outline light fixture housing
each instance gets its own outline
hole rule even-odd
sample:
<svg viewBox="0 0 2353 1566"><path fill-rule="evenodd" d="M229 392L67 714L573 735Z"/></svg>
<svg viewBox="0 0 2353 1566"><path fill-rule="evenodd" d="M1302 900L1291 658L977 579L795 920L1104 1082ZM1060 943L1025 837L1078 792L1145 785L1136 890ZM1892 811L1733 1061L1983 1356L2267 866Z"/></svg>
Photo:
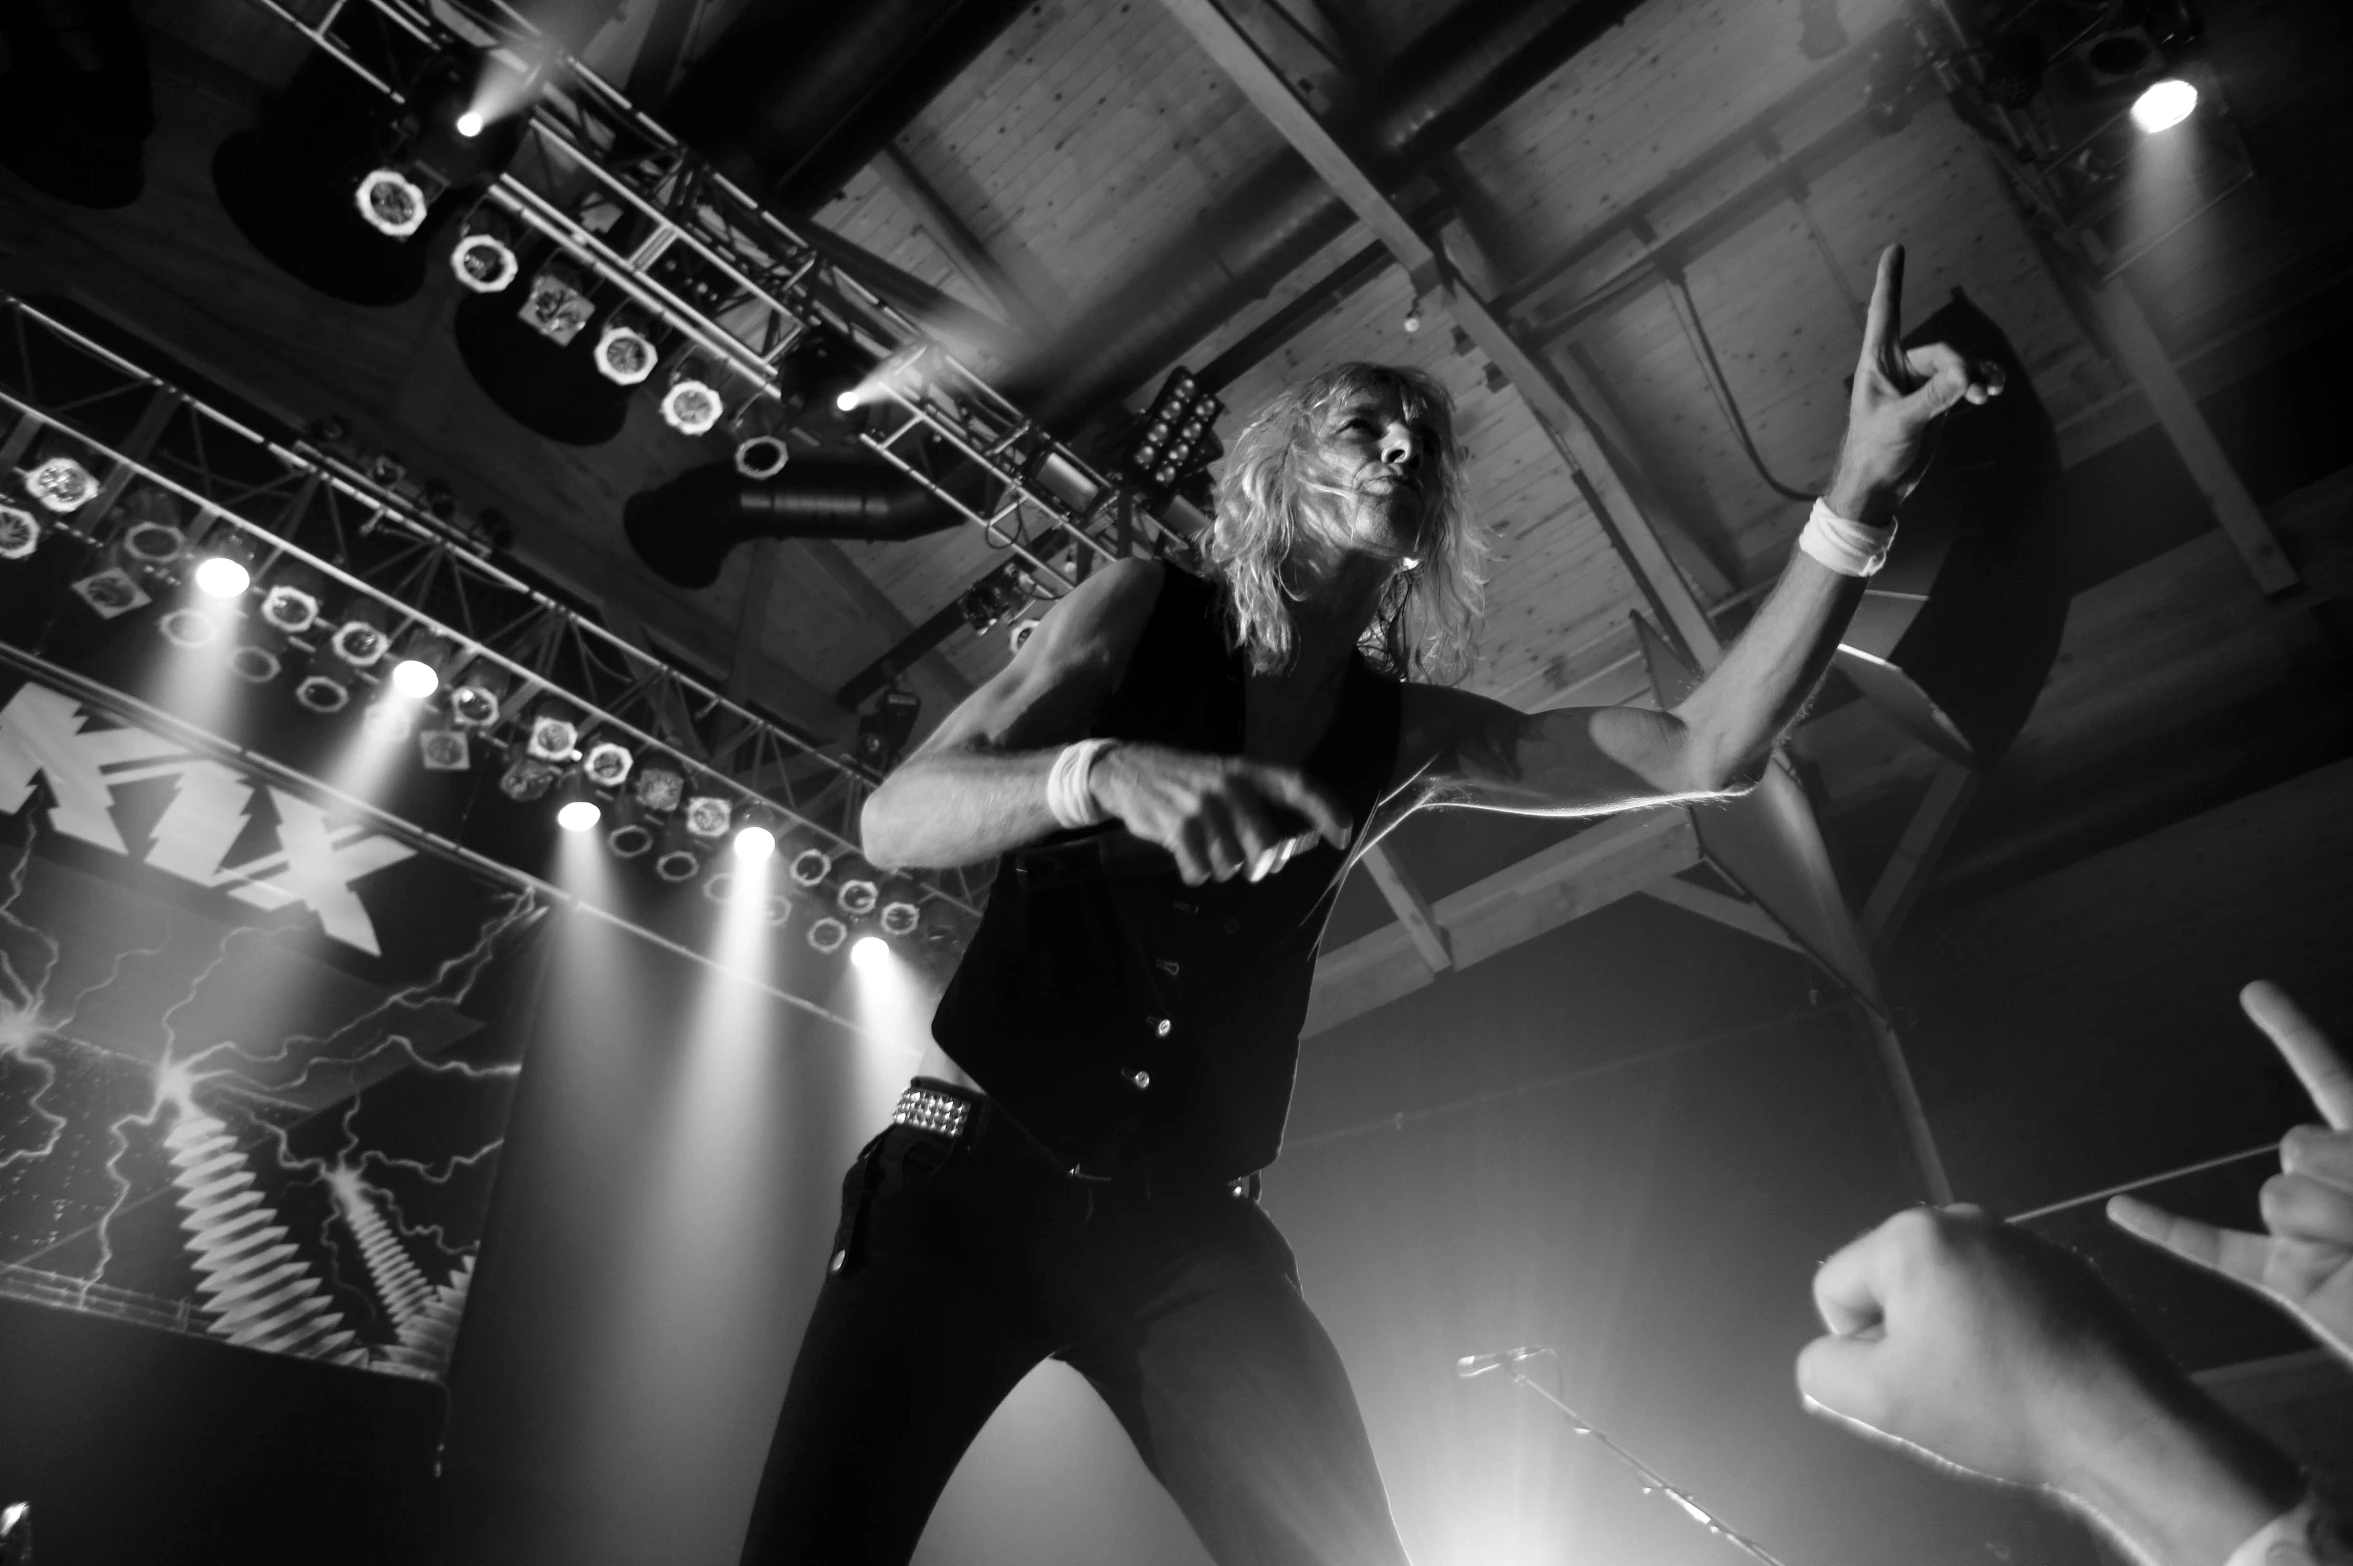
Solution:
<svg viewBox="0 0 2353 1566"><path fill-rule="evenodd" d="M15 561L31 557L37 550L41 535L41 526L30 510L0 502L0 560Z"/></svg>
<svg viewBox="0 0 2353 1566"><path fill-rule="evenodd" d="M421 767L429 771L455 772L470 770L470 744L466 732L453 727L422 730L418 735Z"/></svg>
<svg viewBox="0 0 2353 1566"><path fill-rule="evenodd" d="M252 578L250 568L233 554L223 552L209 555L198 563L193 574L194 585L207 596L224 600L232 600L242 596L250 586Z"/></svg>
<svg viewBox="0 0 2353 1566"><path fill-rule="evenodd" d="M808 945L819 953L829 955L839 950L848 938L848 927L839 919L827 915L812 922L805 935Z"/></svg>
<svg viewBox="0 0 2353 1566"><path fill-rule="evenodd" d="M659 410L664 421L681 434L699 436L716 427L724 412L724 404L718 392L707 381L682 374L670 384L660 401Z"/></svg>
<svg viewBox="0 0 2353 1566"><path fill-rule="evenodd" d="M2194 112L2200 98L2193 83L2178 77L2167 77L2151 84L2137 96L2129 113L2136 127L2146 134L2157 134L2180 124Z"/></svg>
<svg viewBox="0 0 2353 1566"><path fill-rule="evenodd" d="M43 459L23 476L23 485L27 493L44 509L57 514L69 514L96 497L99 485L87 468L73 457L60 455Z"/></svg>
<svg viewBox="0 0 2353 1566"><path fill-rule="evenodd" d="M611 741L602 741L588 747L581 763L582 773L593 786L609 791L620 789L626 782L634 764L634 756L626 747Z"/></svg>
<svg viewBox="0 0 2353 1566"><path fill-rule="evenodd" d="M433 199L424 188L405 168L379 167L362 176L355 190L355 200L360 217L372 228L388 237L404 239L416 234L423 225Z"/></svg>
<svg viewBox="0 0 2353 1566"><path fill-rule="evenodd" d="M636 386L650 379L659 362L660 351L653 339L624 320L613 320L604 327L593 352L593 361L599 373L617 385Z"/></svg>
<svg viewBox="0 0 2353 1566"><path fill-rule="evenodd" d="M452 249L450 262L453 273L461 286L472 292L486 294L502 292L511 286L520 274L520 261L512 246L495 234L477 231L463 235Z"/></svg>
<svg viewBox="0 0 2353 1566"><path fill-rule="evenodd" d="M684 821L687 831L694 836L713 840L726 837L731 829L733 812L729 801L721 797L704 795L691 798L686 804Z"/></svg>

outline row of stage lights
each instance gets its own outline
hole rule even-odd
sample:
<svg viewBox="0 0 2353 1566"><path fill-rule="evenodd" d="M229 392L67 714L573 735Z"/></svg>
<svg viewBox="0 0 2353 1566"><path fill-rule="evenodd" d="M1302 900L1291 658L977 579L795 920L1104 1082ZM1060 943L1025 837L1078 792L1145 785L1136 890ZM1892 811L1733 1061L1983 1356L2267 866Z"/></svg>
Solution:
<svg viewBox="0 0 2353 1566"><path fill-rule="evenodd" d="M0 498L0 563L30 559L51 526L99 551L100 568L70 583L72 593L104 620L158 603L184 575L201 602L167 608L155 622L160 636L185 653L215 645L224 635L224 614L243 614L263 627L265 640L238 639L225 660L230 673L249 685L271 684L286 670L282 646L308 652L311 662L293 691L297 706L321 718L343 712L368 682L387 688L395 700L368 702L362 720L377 741L415 741L426 771L470 771L474 748L508 717L509 673L486 659L468 660L450 640L418 625L396 636L373 600L356 600L339 619L327 612L324 589L297 566L280 565L268 586L257 584L252 552L233 530L193 548L166 494L134 488L115 503L128 520L99 539L66 521L100 495L99 480L75 457L51 454L21 474L22 491L38 510ZM496 784L502 796L521 804L553 797L557 828L576 835L603 829L606 848L623 861L649 858L655 877L672 884L695 880L724 847L744 867L778 856L783 819L773 808L691 791L685 772L640 758L625 744L584 734L578 716L552 696L530 710ZM838 952L867 921L893 939L914 936L924 923L922 905L909 893L853 876L833 889L834 909L810 923L804 937L820 954ZM836 856L813 844L791 852L785 875L795 893L814 898L836 873ZM705 895L724 902L731 889L729 871L704 878ZM769 923L786 923L792 899L768 898ZM444 722L420 727L419 716L429 711Z"/></svg>

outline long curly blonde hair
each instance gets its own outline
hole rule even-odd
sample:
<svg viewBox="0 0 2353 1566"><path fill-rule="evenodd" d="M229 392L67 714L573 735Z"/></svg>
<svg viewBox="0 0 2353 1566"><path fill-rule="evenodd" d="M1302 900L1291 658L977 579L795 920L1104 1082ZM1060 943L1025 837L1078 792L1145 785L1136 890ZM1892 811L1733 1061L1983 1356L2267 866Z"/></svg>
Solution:
<svg viewBox="0 0 2353 1566"><path fill-rule="evenodd" d="M1287 389L1259 410L1233 442L1217 487L1216 515L1207 550L1209 564L1225 588L1232 644L1248 651L1254 672L1275 672L1288 666L1296 651L1298 594L1287 574L1299 543L1310 535L1345 536L1351 492L1320 455L1325 416L1343 402L1369 394L1393 393L1407 420L1425 423L1432 433L1430 518L1420 555L1386 582L1361 648L1384 671L1400 677L1442 681L1459 676L1470 660L1472 634L1482 607L1487 541L1472 520L1450 393L1435 378L1417 369L1350 361Z"/></svg>

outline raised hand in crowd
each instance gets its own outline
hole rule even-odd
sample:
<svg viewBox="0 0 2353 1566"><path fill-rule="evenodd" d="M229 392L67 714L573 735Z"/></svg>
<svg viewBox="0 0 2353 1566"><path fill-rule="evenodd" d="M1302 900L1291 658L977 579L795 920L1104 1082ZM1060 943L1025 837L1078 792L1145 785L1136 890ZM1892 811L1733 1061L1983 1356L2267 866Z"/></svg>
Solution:
<svg viewBox="0 0 2353 1566"><path fill-rule="evenodd" d="M2281 1140L2281 1171L2263 1186L2259 1209L2267 1234L2226 1229L2172 1214L2130 1195L2113 1198L2107 1208L2109 1219L2133 1234L2262 1293L2287 1309L2328 1346L2353 1361L2353 1074L2318 1027L2276 985L2260 980L2242 990L2239 1001L2247 1015L2275 1044L2306 1088L2326 1125L2296 1127Z"/></svg>
<svg viewBox="0 0 2353 1566"><path fill-rule="evenodd" d="M1811 1409L1922 1456L1980 1476L2049 1490L2095 1519L2148 1566L2220 1566L2295 1512L2305 1487L2293 1464L2231 1418L2168 1362L2085 1266L2069 1254L1966 1206L1906 1209L1832 1256L1817 1273L1813 1293L1828 1334L1807 1345L1797 1363L1798 1385Z"/></svg>

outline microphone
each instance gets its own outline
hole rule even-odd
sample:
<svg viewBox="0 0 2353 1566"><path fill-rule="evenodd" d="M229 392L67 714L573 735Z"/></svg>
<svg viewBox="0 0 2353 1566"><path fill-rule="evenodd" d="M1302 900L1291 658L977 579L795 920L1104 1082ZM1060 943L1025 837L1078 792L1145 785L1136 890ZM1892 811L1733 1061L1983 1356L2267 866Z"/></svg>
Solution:
<svg viewBox="0 0 2353 1566"><path fill-rule="evenodd" d="M1506 1365L1515 1365L1527 1359L1549 1352L1547 1348L1540 1346L1523 1346L1510 1349L1462 1356L1456 1362L1456 1373L1459 1378L1469 1379Z"/></svg>

